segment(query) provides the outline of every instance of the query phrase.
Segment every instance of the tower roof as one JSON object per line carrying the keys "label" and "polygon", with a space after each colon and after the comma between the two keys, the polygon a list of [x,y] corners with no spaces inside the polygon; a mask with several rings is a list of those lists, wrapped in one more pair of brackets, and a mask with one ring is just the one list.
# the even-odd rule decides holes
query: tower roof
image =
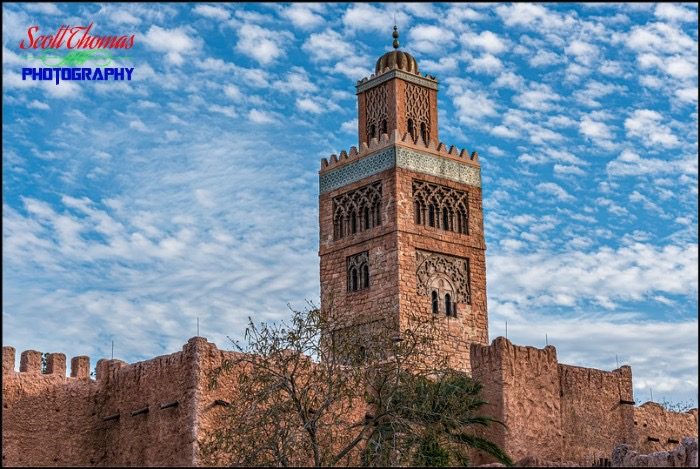
{"label": "tower roof", "polygon": [[415,59],[412,55],[406,52],[398,50],[399,44],[398,38],[399,34],[396,26],[394,26],[394,30],[392,34],[394,50],[386,53],[377,60],[375,67],[375,74],[381,74],[386,68],[403,70],[410,73],[419,74],[417,61]]}

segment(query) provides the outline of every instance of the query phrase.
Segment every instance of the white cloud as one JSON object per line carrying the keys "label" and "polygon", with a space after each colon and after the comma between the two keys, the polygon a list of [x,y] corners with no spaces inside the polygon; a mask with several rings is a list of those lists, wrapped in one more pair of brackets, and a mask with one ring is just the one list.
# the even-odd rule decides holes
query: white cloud
{"label": "white cloud", "polygon": [[555,164],[553,168],[555,174],[560,175],[570,175],[583,176],[587,173],[577,166],[567,165]]}
{"label": "white cloud", "polygon": [[687,103],[698,103],[698,88],[696,87],[687,88],[679,89],[675,91],[675,96],[680,100]]}
{"label": "white cloud", "polygon": [[156,25],[152,25],[144,36],[144,41],[147,47],[157,51],[166,53],[166,59],[171,63],[175,65],[181,65],[185,62],[183,55],[194,53],[201,42],[201,40],[195,36],[185,27],[181,27],[170,29],[162,28]]}
{"label": "white cloud", "polygon": [[239,87],[234,84],[228,84],[224,86],[224,94],[230,99],[234,101],[240,101],[243,96],[241,92]]}
{"label": "white cloud", "polygon": [[32,100],[28,105],[27,103],[27,107],[31,109],[45,110],[49,110],[51,108],[50,107],[47,103],[41,102],[37,100]]}
{"label": "white cloud", "polygon": [[340,128],[341,132],[348,133],[352,133],[350,134],[357,132],[358,128],[358,123],[356,118],[351,120],[350,120],[343,123]]}
{"label": "white cloud", "polygon": [[437,62],[427,59],[421,60],[420,68],[423,73],[427,70],[427,72],[432,74],[436,73],[447,72],[452,72],[458,69],[458,61],[454,57],[446,56],[440,58]]}
{"label": "white cloud", "polygon": [[519,26],[539,30],[543,32],[555,31],[560,30],[574,26],[576,22],[571,16],[563,16],[546,8],[545,6],[527,3],[515,3],[510,5],[500,5],[496,7],[496,12],[502,19],[505,25],[510,26]]}
{"label": "white cloud", "polygon": [[581,121],[579,126],[579,130],[581,133],[595,142],[598,142],[612,139],[613,135],[608,125],[603,122],[593,120],[588,116],[584,116]]}
{"label": "white cloud", "polygon": [[230,15],[229,11],[219,6],[210,5],[202,4],[198,4],[193,10],[194,13],[198,15],[217,20],[224,21],[229,19]]}
{"label": "white cloud", "polygon": [[598,49],[595,45],[578,40],[573,40],[565,49],[566,53],[575,57],[577,61],[586,66],[591,66],[598,56]]}
{"label": "white cloud", "polygon": [[563,61],[563,59],[557,54],[551,51],[541,49],[537,50],[536,54],[529,59],[529,64],[534,67],[549,66],[554,65]]}
{"label": "white cloud", "polygon": [[238,29],[238,41],[236,45],[236,50],[252,58],[262,65],[269,65],[284,54],[284,50],[281,45],[282,40],[287,35],[282,32],[269,30],[253,24],[245,24]]}
{"label": "white cloud", "polygon": [[548,84],[532,83],[529,89],[521,93],[513,98],[513,101],[521,107],[526,109],[540,111],[547,111],[554,108],[553,102],[559,101],[561,98]]}
{"label": "white cloud", "polygon": [[327,111],[327,109],[322,108],[321,104],[309,98],[298,98],[296,101],[296,107],[301,111],[305,112],[309,112],[313,114],[320,114]]}
{"label": "white cloud", "polygon": [[472,60],[469,69],[473,71],[480,72],[493,75],[501,71],[503,67],[502,62],[498,58],[491,54],[486,53],[479,57]]}
{"label": "white cloud", "polygon": [[402,10],[384,10],[367,3],[354,3],[344,12],[342,20],[345,27],[351,31],[372,32],[386,33],[389,40],[391,31],[391,23],[386,19],[391,18],[395,13],[396,22],[400,29],[408,23],[409,17]]}
{"label": "white cloud", "polygon": [[215,104],[211,104],[208,108],[212,111],[226,116],[234,119],[238,115],[234,107],[230,106],[223,106]]}
{"label": "white cloud", "polygon": [[303,29],[312,29],[325,23],[325,20],[321,14],[324,9],[324,5],[320,4],[294,3],[282,11],[282,15],[291,21],[294,26]]}
{"label": "white cloud", "polygon": [[410,50],[432,54],[439,52],[444,53],[454,41],[454,33],[443,28],[433,25],[425,25],[419,24],[409,30]]}
{"label": "white cloud", "polygon": [[640,109],[634,111],[631,116],[626,119],[624,125],[628,136],[639,138],[643,145],[648,146],[660,145],[666,147],[673,147],[678,146],[679,142],[678,138],[674,135],[669,127],[662,123],[664,120],[663,116],[657,111],[646,109]]}
{"label": "white cloud", "polygon": [[656,17],[664,20],[686,22],[698,21],[698,13],[681,5],[670,3],[657,3],[654,13]]}
{"label": "white cloud", "polygon": [[553,196],[559,200],[564,202],[571,201],[575,200],[575,198],[569,194],[569,193],[556,183],[549,182],[547,183],[539,183],[536,187],[539,191]]}
{"label": "white cloud", "polygon": [[489,54],[499,54],[505,52],[508,47],[508,43],[498,35],[490,31],[483,31],[479,34],[471,33],[469,32],[465,33],[460,36],[460,41],[466,48],[478,48]]}
{"label": "white cloud", "polygon": [[133,25],[137,25],[141,23],[141,19],[136,16],[127,10],[116,7],[113,7],[110,11],[109,16],[112,21],[118,24]]}
{"label": "white cloud", "polygon": [[639,155],[631,150],[625,148],[615,160],[609,162],[606,167],[607,173],[612,176],[632,176],[674,174],[682,174],[693,175],[698,173],[698,162],[696,157],[688,157],[680,159],[673,159],[665,160],[653,158],[643,158]]}
{"label": "white cloud", "polygon": [[523,77],[513,72],[502,72],[498,77],[493,83],[493,87],[499,87],[510,88],[514,90],[518,91],[522,90],[524,85],[524,81]]}
{"label": "white cloud", "polygon": [[56,4],[52,3],[30,3],[24,6],[26,10],[38,13],[50,15],[59,15],[63,14]]}
{"label": "white cloud", "polygon": [[274,114],[263,110],[255,109],[250,109],[248,116],[249,120],[255,123],[260,124],[269,124],[277,122],[277,119]]}
{"label": "white cloud", "polygon": [[320,61],[337,61],[346,56],[354,54],[353,48],[350,43],[346,42],[340,34],[333,30],[329,29],[320,33],[311,34],[302,46],[303,50],[310,55],[313,60]]}

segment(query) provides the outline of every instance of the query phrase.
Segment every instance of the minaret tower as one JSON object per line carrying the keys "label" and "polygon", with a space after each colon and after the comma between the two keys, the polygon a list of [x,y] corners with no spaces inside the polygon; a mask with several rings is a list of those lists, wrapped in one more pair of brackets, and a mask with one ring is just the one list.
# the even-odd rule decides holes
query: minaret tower
{"label": "minaret tower", "polygon": [[322,160],[319,175],[321,309],[346,320],[347,328],[369,335],[388,326],[398,332],[406,325],[405,318],[414,313],[433,318],[442,332],[439,346],[453,368],[470,371],[469,344],[488,342],[484,239],[480,166],[476,152],[471,154],[440,142],[438,131],[438,81],[434,76],[420,75],[415,57],[399,49],[398,30],[394,26],[393,49],[377,59],[374,74],[357,82],[359,146]]}

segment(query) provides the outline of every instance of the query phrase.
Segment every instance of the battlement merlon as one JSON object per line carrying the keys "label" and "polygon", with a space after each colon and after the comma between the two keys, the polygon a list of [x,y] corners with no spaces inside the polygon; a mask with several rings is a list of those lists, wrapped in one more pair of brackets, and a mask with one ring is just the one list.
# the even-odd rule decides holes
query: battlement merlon
{"label": "battlement merlon", "polygon": [[419,135],[415,141],[411,138],[408,133],[401,134],[396,128],[391,134],[384,133],[378,139],[374,138],[370,140],[369,144],[362,142],[358,151],[357,147],[352,146],[349,153],[343,149],[339,156],[333,153],[330,157],[321,159],[321,167],[319,173],[322,174],[326,172],[357,160],[386,147],[398,144],[405,147],[438,156],[443,157],[465,164],[476,167],[480,167],[478,153],[474,150],[470,155],[466,148],[459,149],[453,145],[448,147],[445,143],[431,140],[425,143]]}
{"label": "battlement merlon", "polygon": [[481,187],[481,175],[477,152],[468,155],[466,149],[461,151],[452,145],[449,149],[443,144],[430,142],[427,145],[419,139],[415,144],[406,133],[402,138],[396,131],[390,136],[384,133],[379,140],[373,139],[368,147],[363,144],[358,152],[354,147],[349,154],[342,152],[340,159],[333,154],[329,162],[323,158],[319,178],[319,186],[321,195],[386,170],[396,167],[447,179],[479,188]]}

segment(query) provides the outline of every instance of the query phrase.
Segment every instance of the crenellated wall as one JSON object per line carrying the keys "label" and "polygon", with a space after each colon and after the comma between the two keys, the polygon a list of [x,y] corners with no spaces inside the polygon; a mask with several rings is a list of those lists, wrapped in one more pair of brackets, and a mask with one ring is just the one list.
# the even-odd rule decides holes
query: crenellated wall
{"label": "crenellated wall", "polygon": [[633,438],[630,443],[637,450],[642,453],[649,453],[661,451],[673,451],[685,436],[697,436],[698,428],[698,408],[692,409],[686,412],[670,412],[660,405],[653,402],[647,402],[634,408]]}
{"label": "crenellated wall", "polygon": [[[505,427],[494,425],[480,433],[503,446],[515,461],[531,455],[546,461],[571,462],[588,465],[608,458],[617,444],[629,444],[643,452],[671,449],[685,436],[697,436],[697,409],[686,413],[668,412],[658,404],[648,403],[638,407],[634,406],[631,368],[625,365],[611,372],[562,364],[557,361],[556,349],[551,345],[541,349],[514,345],[504,337],[498,337],[489,345],[472,344],[470,351],[473,376],[483,383],[482,396],[490,403],[483,408],[484,414],[493,416],[505,423]],[[489,458],[478,455],[477,462],[491,462]]]}
{"label": "crenellated wall", "polygon": [[89,377],[89,358],[84,356],[72,358],[71,377],[66,377],[65,354],[49,354],[46,373],[41,373],[41,353],[36,351],[22,352],[19,372],[15,371],[15,349],[3,346],[3,388],[2,392],[3,466],[57,465],[111,466],[116,465],[184,466],[195,464],[198,456],[197,442],[203,427],[211,424],[213,402],[230,389],[208,390],[208,371],[221,363],[221,357],[233,352],[222,352],[202,338],[194,337],[179,352],[132,364],[117,360],[98,360],[95,379]]}
{"label": "crenellated wall", "polygon": [[[90,377],[90,359],[84,356],[71,359],[70,376],[66,376],[66,356],[58,353],[48,354],[46,370],[42,373],[41,352],[31,350],[21,353],[19,371],[15,371],[15,348],[3,346],[3,387],[2,391],[3,465],[45,466],[78,465],[88,466],[143,465],[176,466],[202,464],[198,443],[207,432],[221,425],[224,408],[236,385],[239,371],[224,376],[216,387],[210,387],[212,372],[226,360],[238,357],[238,353],[220,350],[200,336],[189,340],[179,352],[132,364],[117,360],[97,361],[95,380]],[[638,407],[633,406],[631,370],[627,365],[611,372],[559,364],[555,347],[535,348],[515,345],[500,336],[489,345],[472,344],[470,350],[472,373],[483,385],[482,395],[488,403],[482,411],[502,422],[477,431],[504,448],[515,461],[533,455],[541,460],[588,465],[609,457],[615,445],[623,443],[642,453],[674,449],[684,437],[697,437],[697,409],[687,412],[670,412],[650,401]],[[475,455],[474,463],[491,462],[485,455]]]}

